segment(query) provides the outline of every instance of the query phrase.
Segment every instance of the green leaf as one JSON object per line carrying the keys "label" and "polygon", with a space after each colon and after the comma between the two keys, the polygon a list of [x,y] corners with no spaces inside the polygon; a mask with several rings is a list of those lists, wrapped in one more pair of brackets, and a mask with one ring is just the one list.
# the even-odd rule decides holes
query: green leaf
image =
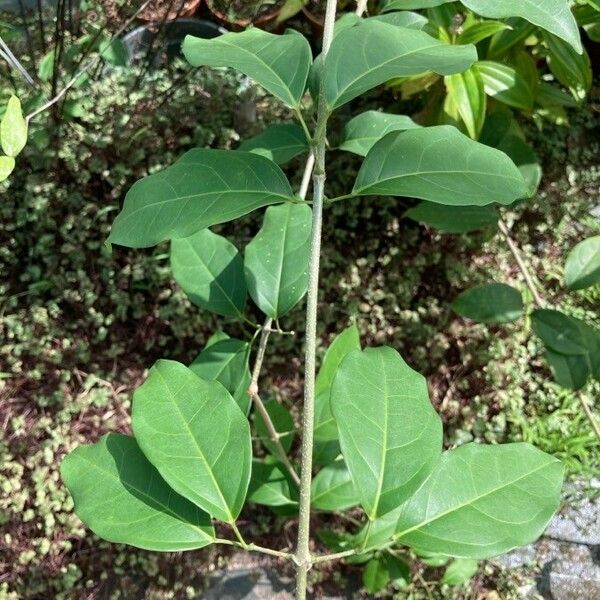
{"label": "green leaf", "polygon": [[476,66],[482,78],[486,94],[498,101],[513,107],[525,110],[531,110],[533,107],[533,95],[526,80],[513,68],[504,64],[492,61],[479,61]]}
{"label": "green leaf", "polygon": [[237,249],[225,238],[214,233],[208,229],[204,229],[191,236],[172,240],[170,259],[174,277],[186,294],[195,305],[223,316],[240,317],[243,313],[247,295],[243,261]]}
{"label": "green leaf", "polygon": [[469,135],[473,139],[478,139],[482,129],[485,119],[487,105],[483,79],[476,64],[464,72],[448,76],[444,79],[447,91],[459,114],[464,124]]}
{"label": "green leaf", "polygon": [[148,247],[168,239],[186,237],[213,225],[233,220],[263,206],[293,200],[293,193],[289,183],[280,168],[265,157],[248,152],[205,149],[193,149],[184,154],[175,164],[155,174],[146,177],[135,183],[126,196],[124,206],[114,222],[107,242],[130,247]]}
{"label": "green leaf", "polygon": [[185,366],[175,361],[159,360],[150,371],[146,382],[134,393],[132,413],[132,428],[141,449],[171,487],[217,519],[231,523],[238,517],[244,502],[250,477],[252,452],[249,424],[244,414],[226,389],[219,382],[202,380]]}
{"label": "green leaf", "polygon": [[378,557],[370,560],[367,564],[363,572],[363,583],[367,591],[371,594],[375,594],[384,589],[390,581],[390,576],[386,561],[384,557]]}
{"label": "green leaf", "polygon": [[510,50],[523,42],[536,31],[536,28],[525,20],[520,18],[510,18],[505,22],[510,28],[496,34],[491,38],[486,58],[496,60],[505,58]]}
{"label": "green leaf", "polygon": [[254,80],[288,106],[294,108],[298,107],[305,90],[308,75],[312,60],[310,45],[305,37],[296,31],[288,29],[284,35],[277,35],[266,32],[258,28],[252,28],[240,33],[228,33],[209,40],[186,35],[182,48],[184,56],[194,66],[229,67],[236,69]]}
{"label": "green leaf", "polygon": [[442,428],[440,419],[430,403],[426,381],[420,374],[410,368],[396,351],[388,347],[351,351],[343,360],[336,373],[331,392],[331,408],[338,427],[342,451],[362,506],[371,520],[391,511],[414,492],[429,474],[439,457],[442,443]]}
{"label": "green leaf", "polygon": [[0,182],[5,181],[10,175],[13,171],[15,167],[15,160],[13,157],[5,156],[0,156]]}
{"label": "green leaf", "polygon": [[471,559],[455,559],[450,563],[445,571],[441,581],[442,584],[453,586],[457,586],[467,582],[474,576],[478,569],[478,561]]}
{"label": "green leaf", "polygon": [[569,43],[579,54],[583,50],[577,24],[569,6],[569,0],[507,0],[491,2],[487,0],[461,0],[463,4],[476,13],[486,18],[499,19],[510,17],[520,17],[554,34]]}
{"label": "green leaf", "polygon": [[463,207],[449,206],[423,201],[416,206],[406,211],[404,216],[416,221],[430,226],[443,232],[458,234],[478,230],[483,228],[497,225],[499,215],[496,207],[492,205],[482,206],[467,206]]}
{"label": "green leaf", "polygon": [[243,142],[240,146],[240,150],[252,152],[264,156],[269,159],[278,164],[285,164],[297,156],[309,150],[309,148],[304,131],[300,126],[294,123],[281,123],[272,125],[258,135]]}
{"label": "green leaf", "polygon": [[457,43],[462,44],[475,44],[494,35],[510,28],[510,26],[505,23],[498,21],[493,21],[486,20],[482,21],[476,22],[465,28],[465,29],[457,38]]}
{"label": "green leaf", "polygon": [[252,474],[248,491],[248,500],[252,503],[269,506],[284,506],[297,505],[297,492],[293,495],[289,480],[282,470],[275,464],[264,462],[266,461],[252,460]]}
{"label": "green leaf", "polygon": [[21,152],[25,145],[27,140],[28,127],[27,122],[23,115],[20,100],[13,94],[7,104],[4,114],[0,123],[0,140],[3,151],[9,157],[15,157]]}
{"label": "green leaf", "polygon": [[573,98],[572,96],[566,93],[556,86],[545,82],[540,82],[537,89],[536,102],[543,107],[551,107],[555,106],[575,108],[579,105]]}
{"label": "green leaf", "polygon": [[452,308],[460,315],[478,322],[487,323],[505,323],[513,321],[523,316],[524,310],[521,292],[511,286],[500,283],[493,283],[480,285],[467,290],[459,295],[452,303]]}
{"label": "green leaf", "polygon": [[373,110],[367,111],[351,119],[345,126],[343,130],[339,149],[357,154],[365,157],[373,145],[388,133],[394,131],[401,131],[409,129],[421,128],[409,116],[390,114]]}
{"label": "green leaf", "polygon": [[[316,466],[323,467],[328,465],[335,461],[341,454],[341,448],[337,439],[329,441],[321,441],[315,438],[314,442],[313,455],[313,464]],[[337,438],[337,429],[336,427],[335,432]],[[335,426],[335,421],[332,422]]]}
{"label": "green leaf", "polygon": [[432,474],[412,497],[399,509],[395,539],[418,550],[466,558],[480,559],[492,557],[532,542],[540,536],[559,505],[564,469],[559,461],[528,444],[517,443],[494,446],[468,444],[444,453]]}
{"label": "green leaf", "polygon": [[280,206],[269,207],[265,213],[262,227],[255,237],[246,247],[244,263],[246,281],[249,293],[256,305],[269,317],[276,319],[288,313],[305,295],[308,284],[308,268],[312,222],[312,211],[309,205],[304,203],[288,204]]}
{"label": "green leaf", "polygon": [[509,204],[528,195],[528,189],[518,169],[505,154],[470,139],[451,126],[438,126],[399,132],[389,133],[370,150],[359,172],[353,191],[353,195],[380,195],[407,196],[455,206],[486,205],[495,202]]}
{"label": "green leaf", "polygon": [[88,527],[100,537],[114,543],[123,543],[147,550],[162,551],[179,551],[201,548],[214,541],[214,532],[209,516],[192,503],[175,493],[160,476],[158,472],[146,458],[132,437],[111,433],[103,437],[98,443],[79,447],[65,457],[61,465],[61,475],[74,500],[75,512]]}
{"label": "green leaf", "polygon": [[590,375],[590,371],[585,356],[579,355],[568,355],[562,354],[546,349],[545,354],[547,360],[551,368],[555,381],[562,387],[574,390],[579,390],[585,386]]}
{"label": "green leaf", "polygon": [[[359,333],[355,323],[335,337],[325,354],[321,367],[316,378],[315,389],[315,422],[314,437],[317,442],[333,442],[338,440],[338,430],[331,409],[330,401],[332,384],[336,373],[343,359],[352,351],[361,349]],[[335,459],[340,450],[331,447],[331,453]]]}
{"label": "green leaf", "polygon": [[531,316],[533,329],[536,334],[551,351],[571,355],[586,355],[589,351],[583,331],[578,320],[566,315],[559,311],[550,309],[537,309],[532,312]]}
{"label": "green leaf", "polygon": [[555,36],[550,34],[544,34],[543,38],[548,49],[548,64],[551,71],[558,81],[570,90],[573,97],[579,100],[583,100],[588,92],[591,88],[593,80],[593,73],[590,59],[585,48],[579,53],[575,52],[571,46]]}
{"label": "green leaf", "polygon": [[206,380],[215,380],[222,384],[236,401],[243,412],[247,415],[250,405],[250,397],[247,391],[251,380],[251,375],[249,367],[249,359],[250,345],[246,342],[232,338],[219,340],[206,346],[204,350],[196,357],[189,367],[199,378]]}
{"label": "green leaf", "polygon": [[416,75],[431,71],[444,75],[464,71],[474,63],[477,57],[474,46],[451,46],[438,41],[421,31],[403,28],[379,21],[366,21],[356,26],[345,30],[336,36],[324,62],[325,73],[324,78],[325,99],[330,109],[335,109],[375,87],[393,78]]}
{"label": "green leaf", "polygon": [[533,196],[537,191],[543,175],[542,168],[535,153],[530,145],[517,135],[510,134],[505,136],[496,148],[508,155],[518,168],[521,173],[528,188],[528,196]]}
{"label": "green leaf", "polygon": [[336,21],[334,29],[334,36],[349,28],[357,25],[366,21],[380,21],[400,27],[422,30],[427,23],[427,18],[415,12],[404,11],[382,14],[367,18],[361,17],[354,13],[345,13]]}
{"label": "green leaf", "polygon": [[351,476],[345,464],[342,460],[338,460],[320,470],[316,477],[312,480],[311,495],[311,503],[314,509],[328,511],[341,511],[357,505],[359,500],[352,481]]}
{"label": "green leaf", "polygon": [[[295,426],[293,418],[288,410],[276,400],[272,399],[264,403],[265,408],[270,417],[275,429],[280,436],[280,443],[287,453],[291,448],[295,434]],[[267,427],[260,414],[256,411],[255,418],[255,425],[258,436],[265,447],[273,456],[277,457],[278,453],[276,445],[272,440]]]}
{"label": "green leaf", "polygon": [[382,12],[395,10],[416,9],[420,9],[436,7],[452,1],[454,0],[383,0],[381,8]]}
{"label": "green leaf", "polygon": [[565,284],[571,290],[580,290],[600,283],[600,235],[584,240],[576,245],[567,256],[565,267]]}

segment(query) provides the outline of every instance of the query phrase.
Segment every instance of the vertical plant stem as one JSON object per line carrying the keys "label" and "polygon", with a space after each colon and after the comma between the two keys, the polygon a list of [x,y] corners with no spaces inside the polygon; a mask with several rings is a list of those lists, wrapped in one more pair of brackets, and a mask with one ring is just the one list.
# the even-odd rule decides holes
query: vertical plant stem
{"label": "vertical plant stem", "polygon": [[[319,98],[316,129],[313,141],[313,154],[315,163],[313,178],[313,215],[309,269],[309,280],[307,298],[305,347],[305,379],[302,436],[301,469],[298,538],[295,560],[297,567],[296,590],[296,600],[306,599],[308,573],[312,565],[310,549],[310,516],[313,444],[314,438],[314,415],[316,360],[317,314],[323,203],[324,199],[325,171],[326,129],[328,116],[328,109],[325,103],[323,85],[324,68],[321,74],[321,91]],[[324,29],[322,54],[325,58],[331,44],[336,11],[336,0],[327,0]]]}

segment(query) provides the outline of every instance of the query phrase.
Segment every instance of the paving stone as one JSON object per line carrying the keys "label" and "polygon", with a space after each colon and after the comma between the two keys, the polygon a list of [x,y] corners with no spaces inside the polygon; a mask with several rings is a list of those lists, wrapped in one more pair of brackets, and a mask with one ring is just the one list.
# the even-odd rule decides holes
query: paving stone
{"label": "paving stone", "polygon": [[203,600],[289,600],[293,598],[292,589],[292,582],[288,579],[282,578],[272,569],[260,567],[252,568],[233,568],[212,577],[212,585],[198,597]]}

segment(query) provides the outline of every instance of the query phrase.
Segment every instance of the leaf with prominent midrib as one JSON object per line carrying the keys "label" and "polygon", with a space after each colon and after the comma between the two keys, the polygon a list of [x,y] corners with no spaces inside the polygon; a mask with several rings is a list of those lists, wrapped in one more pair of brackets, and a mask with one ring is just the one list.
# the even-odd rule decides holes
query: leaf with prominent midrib
{"label": "leaf with prominent midrib", "polygon": [[471,66],[477,59],[475,47],[467,45],[448,45],[433,38],[421,31],[399,27],[385,22],[369,20],[345,30],[335,37],[324,62],[325,73],[324,78],[325,98],[330,109],[335,109],[371,89],[393,78],[418,75],[430,71],[445,75],[463,71]]}
{"label": "leaf with prominent midrib", "polygon": [[309,147],[303,128],[294,123],[281,123],[272,125],[254,137],[242,142],[239,149],[243,151],[247,151],[264,156],[278,164],[284,164],[301,154],[307,151]]}
{"label": "leaf with prominent midrib", "polygon": [[498,101],[513,107],[528,111],[532,109],[534,100],[533,93],[524,77],[515,69],[508,65],[493,61],[479,61],[475,67],[481,76],[486,94]]}
{"label": "leaf with prominent midrib", "polygon": [[509,204],[528,195],[528,188],[520,172],[507,155],[470,139],[451,126],[437,126],[399,132],[389,133],[370,150],[358,174],[353,191],[353,195],[379,195],[408,196],[439,203],[458,206],[473,205],[486,205],[494,202]]}
{"label": "leaf with prominent midrib", "polygon": [[563,466],[558,460],[528,444],[518,443],[497,446],[468,444],[443,454],[435,469],[419,489],[398,511],[395,539],[420,551],[430,552],[459,557],[483,559],[495,556],[532,542],[540,536],[559,505],[563,476]]}
{"label": "leaf with prominent midrib", "polygon": [[252,452],[250,428],[247,419],[227,390],[219,382],[202,380],[185,366],[175,361],[159,360],[150,371],[146,382],[134,393],[132,413],[132,427],[140,448],[172,488],[216,518],[231,523],[235,521],[244,503],[250,477]]}
{"label": "leaf with prominent midrib", "polygon": [[339,149],[357,154],[365,157],[375,143],[390,132],[418,128],[422,127],[416,123],[408,116],[384,113],[373,110],[367,111],[351,119],[345,126],[342,133],[342,137]]}
{"label": "leaf with prominent midrib", "polygon": [[336,373],[331,392],[331,408],[337,424],[343,454],[362,506],[371,520],[391,511],[415,492],[434,467],[440,455],[442,444],[442,423],[430,402],[425,378],[409,367],[394,349],[387,347],[351,351],[343,360]]}
{"label": "leaf with prominent midrib", "polygon": [[192,149],[185,154],[171,166],[136,182],[127,194],[123,208],[114,221],[108,242],[130,247],[148,247],[168,239],[186,237],[213,225],[235,219],[261,207],[294,199],[294,194],[284,174],[276,164],[264,157],[247,152],[207,149]]}
{"label": "leaf with prominent midrib", "polygon": [[288,29],[284,35],[276,35],[257,28],[252,28],[240,33],[228,33],[209,40],[186,35],[182,48],[184,56],[194,66],[231,67],[250,77],[283,102],[290,107],[298,107],[305,90],[308,74],[312,61],[312,55],[309,43],[305,37],[296,31]]}
{"label": "leaf with prominent midrib", "polygon": [[76,514],[100,537],[115,543],[124,543],[148,550],[161,551],[179,551],[201,548],[214,541],[214,531],[209,516],[193,504],[173,491],[161,477],[156,469],[146,458],[132,437],[119,434],[107,434],[98,443],[79,447],[65,457],[61,465],[61,475],[74,500]]}
{"label": "leaf with prominent midrib", "polygon": [[464,124],[469,135],[473,139],[478,139],[485,121],[487,102],[483,80],[478,69],[478,63],[464,72],[448,76],[444,79],[448,95],[447,100],[453,103]]}
{"label": "leaf with prominent midrib", "polygon": [[406,211],[404,216],[413,220],[430,226],[443,232],[458,234],[477,230],[492,226],[496,226],[499,218],[498,210],[494,205],[480,206],[450,206],[424,201]]}
{"label": "leaf with prominent midrib", "polygon": [[307,203],[288,204],[280,206],[269,207],[265,213],[262,227],[255,237],[246,247],[244,264],[247,286],[251,297],[264,314],[271,318],[276,319],[288,313],[302,298],[306,292],[308,284],[308,268],[312,222],[312,210]]}
{"label": "leaf with prominent midrib", "polygon": [[218,315],[239,317],[243,314],[247,292],[242,258],[235,246],[225,238],[214,233],[208,229],[204,229],[189,237],[172,240],[170,258],[174,277],[193,303]]}
{"label": "leaf with prominent midrib", "polygon": [[487,323],[505,323],[513,321],[523,316],[524,310],[522,296],[520,291],[508,285],[500,283],[493,283],[476,286],[461,293],[451,304],[452,308],[460,315],[478,322]]}
{"label": "leaf with prominent midrib", "polygon": [[353,484],[351,476],[344,462],[341,460],[334,462],[320,470],[312,482],[311,491],[311,504],[313,508],[328,511],[333,511],[344,510],[358,504],[359,500]]}
{"label": "leaf with prominent midrib", "polygon": [[571,290],[580,290],[600,283],[600,235],[584,240],[576,245],[567,256],[565,267],[565,284]]}

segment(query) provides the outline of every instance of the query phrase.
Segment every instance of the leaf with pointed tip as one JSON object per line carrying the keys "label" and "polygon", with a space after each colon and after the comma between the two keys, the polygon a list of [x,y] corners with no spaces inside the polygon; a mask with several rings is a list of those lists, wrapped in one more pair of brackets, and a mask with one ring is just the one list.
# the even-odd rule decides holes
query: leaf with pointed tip
{"label": "leaf with pointed tip", "polygon": [[10,175],[13,171],[15,167],[15,158],[8,156],[0,156],[0,182],[5,181]]}
{"label": "leaf with pointed tip", "polygon": [[528,111],[532,109],[534,100],[533,92],[524,78],[517,70],[508,65],[493,61],[479,61],[476,66],[484,85],[485,93],[496,100],[509,106]]}
{"label": "leaf with pointed tip", "polygon": [[5,154],[9,157],[15,158],[23,149],[27,141],[28,126],[26,120],[23,115],[20,101],[17,96],[12,95],[7,104],[4,114],[0,123],[0,144]]}
{"label": "leaf with pointed tip", "polygon": [[[265,408],[269,416],[276,431],[279,435],[281,444],[286,452],[290,451],[295,435],[295,426],[293,418],[287,408],[272,398],[264,403]],[[278,457],[278,451],[275,444],[272,440],[268,429],[260,414],[256,411],[255,418],[255,425],[258,436],[260,440],[268,451],[274,456]]]}
{"label": "leaf with pointed tip", "polygon": [[452,308],[460,315],[478,322],[487,323],[505,323],[513,321],[524,315],[524,309],[522,296],[520,291],[508,285],[500,283],[493,283],[476,286],[461,293],[452,303]]}
{"label": "leaf with pointed tip", "polygon": [[305,295],[308,284],[308,268],[312,222],[312,210],[307,203],[288,204],[269,207],[265,213],[262,227],[255,237],[246,247],[244,263],[246,281],[250,295],[262,312],[271,318],[277,319],[290,311]]}
{"label": "leaf with pointed tip", "polygon": [[192,66],[230,67],[236,69],[254,80],[289,107],[298,107],[305,90],[308,74],[312,61],[310,45],[304,36],[293,30],[288,30],[282,35],[276,35],[257,28],[251,28],[239,33],[228,33],[209,40],[186,35],[182,49],[185,57]]}
{"label": "leaf with pointed tip", "polygon": [[210,226],[232,220],[264,206],[294,200],[294,194],[284,174],[276,164],[264,157],[249,152],[206,149],[199,148],[188,151],[173,165],[155,174],[147,176],[135,183],[126,196],[123,208],[113,223],[108,242],[134,248],[151,246],[168,239],[186,237]]}
{"label": "leaf with pointed tip", "polygon": [[536,334],[551,351],[569,355],[586,355],[588,352],[588,346],[579,320],[569,316],[559,311],[550,309],[536,309],[531,313],[532,327]]}
{"label": "leaf with pointed tip", "polygon": [[380,21],[366,21],[343,31],[334,38],[332,45],[325,59],[324,91],[327,104],[332,111],[369,90],[391,79],[398,77],[418,75],[430,71],[445,75],[463,71],[471,66],[477,59],[476,51],[474,46],[447,45],[418,30],[404,28]]}
{"label": "leaf with pointed tip", "polygon": [[80,446],[65,457],[61,465],[61,475],[74,500],[75,512],[90,529],[100,537],[115,543],[123,543],[148,550],[161,551],[180,551],[200,548],[214,542],[214,531],[209,516],[195,505],[173,491],[161,477],[156,469],[144,455],[133,437],[112,433],[105,435],[97,444]]}
{"label": "leaf with pointed tip", "polygon": [[444,79],[449,99],[453,103],[464,124],[469,135],[473,139],[478,139],[485,121],[487,102],[486,95],[484,89],[484,82],[478,68],[478,63],[464,72],[448,76]]}
{"label": "leaf with pointed tip", "polygon": [[394,131],[401,131],[422,127],[407,116],[384,113],[374,110],[367,111],[351,119],[345,126],[342,133],[342,137],[339,149],[357,154],[361,156],[366,156],[373,145],[388,133]]}
{"label": "leaf with pointed tip", "polygon": [[269,506],[284,506],[297,505],[297,489],[292,492],[292,488],[289,480],[282,470],[275,464],[264,462],[266,461],[252,460],[252,474],[248,491],[248,501],[257,504]]}
{"label": "leaf with pointed tip", "polygon": [[359,501],[351,476],[344,462],[341,460],[334,462],[320,470],[316,477],[312,480],[311,493],[311,504],[313,508],[326,511],[337,511],[344,510],[357,505]]}
{"label": "leaf with pointed tip", "polygon": [[337,423],[343,455],[362,506],[371,520],[391,511],[418,489],[434,467],[440,455],[442,444],[442,422],[430,403],[425,378],[409,367],[395,350],[389,347],[369,348],[364,351],[355,350],[347,354],[337,370],[331,391],[331,408]]}
{"label": "leaf with pointed tip", "polygon": [[570,355],[562,354],[546,349],[545,356],[551,368],[555,381],[562,387],[574,390],[578,390],[585,386],[589,377],[590,373],[586,359],[583,355]]}
{"label": "leaf with pointed tip", "polygon": [[309,147],[302,127],[294,123],[278,123],[270,126],[262,132],[254,137],[244,141],[240,146],[239,150],[252,152],[263,156],[280,165],[284,164],[301,154],[308,151]]}
{"label": "leaf with pointed tip", "polygon": [[497,208],[493,205],[479,206],[450,206],[424,201],[406,211],[404,216],[413,220],[430,226],[443,232],[455,234],[473,231],[497,225],[499,217]]}
{"label": "leaf with pointed tip", "polygon": [[584,240],[576,245],[567,256],[565,267],[565,284],[571,290],[580,290],[600,283],[600,235]]}
{"label": "leaf with pointed tip", "polygon": [[214,233],[208,229],[204,229],[191,236],[172,240],[170,259],[174,277],[186,294],[194,304],[219,315],[239,317],[243,314],[247,292],[242,258],[235,246],[225,238]]}
{"label": "leaf with pointed tip", "polygon": [[226,389],[219,382],[202,380],[183,364],[174,361],[160,360],[152,367],[145,383],[133,393],[132,428],[141,449],[171,487],[217,519],[231,523],[238,517],[245,499],[250,477],[252,452],[249,424],[244,414]]}
{"label": "leaf with pointed tip", "polygon": [[476,44],[481,41],[501,32],[510,29],[508,24],[498,21],[493,21],[485,20],[476,22],[467,27],[463,32],[459,34],[456,41],[460,44]]}
{"label": "leaf with pointed tip", "polygon": [[189,367],[201,379],[218,381],[223,385],[236,401],[244,413],[248,413],[250,406],[250,397],[248,393],[251,377],[249,366],[249,357],[250,345],[246,342],[232,338],[219,340],[206,346],[204,350],[196,357]]}
{"label": "leaf with pointed tip", "polygon": [[528,190],[521,174],[510,158],[501,152],[470,139],[451,126],[438,126],[390,133],[374,145],[363,162],[353,189],[353,195],[380,195],[407,196],[454,206],[485,205],[495,202],[509,204],[528,195]]}
{"label": "leaf with pointed tip", "polygon": [[502,445],[487,445],[468,444],[444,453],[430,476],[419,489],[398,511],[395,540],[422,552],[430,552],[465,558],[483,559],[495,556],[532,542],[540,536],[559,505],[564,468],[558,460],[528,444],[517,443]]}

